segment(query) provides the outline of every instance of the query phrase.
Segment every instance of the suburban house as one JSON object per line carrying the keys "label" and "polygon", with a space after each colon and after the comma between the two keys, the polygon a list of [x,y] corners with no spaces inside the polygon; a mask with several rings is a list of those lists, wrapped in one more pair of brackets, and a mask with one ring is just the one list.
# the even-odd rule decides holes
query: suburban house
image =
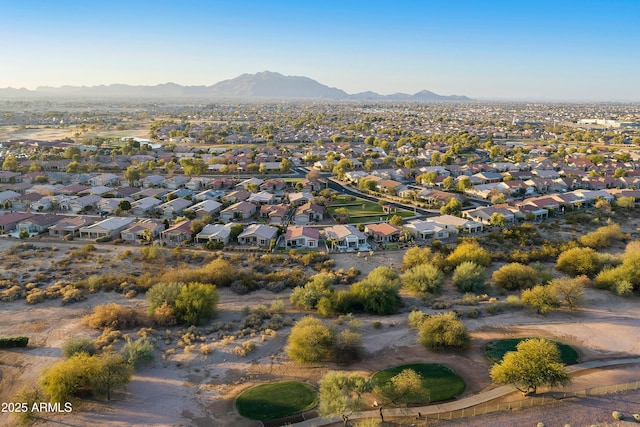
{"label": "suburban house", "polygon": [[495,214],[503,215],[509,225],[510,224],[515,222],[515,214],[510,210],[503,207],[490,206],[486,207],[480,207],[470,210],[463,212],[463,217],[488,225],[491,223],[491,217]]}
{"label": "suburban house", "polygon": [[450,215],[442,215],[430,218],[427,220],[433,222],[449,231],[450,235],[452,233],[458,234],[459,232],[468,233],[475,233],[483,231],[483,224],[479,222]]}
{"label": "suburban house", "polygon": [[297,225],[306,225],[312,222],[318,221],[322,221],[324,216],[324,207],[308,202],[301,206],[296,209],[293,216],[293,222]]}
{"label": "suburban house", "polygon": [[127,228],[120,232],[120,237],[125,241],[134,242],[147,239],[156,239],[164,229],[164,225],[161,221],[149,219],[142,219],[134,222]]}
{"label": "suburban house", "polygon": [[276,205],[264,205],[260,207],[260,217],[262,218],[269,219],[270,222],[282,224],[287,220],[290,210],[289,206],[284,204],[280,204]]}
{"label": "suburban house", "polygon": [[192,221],[188,220],[184,220],[160,232],[160,237],[162,241],[171,244],[177,244],[190,241],[192,237],[192,233],[190,225]]}
{"label": "suburban house", "polygon": [[223,204],[214,200],[204,200],[199,202],[192,206],[191,206],[190,210],[194,212],[199,219],[205,216],[214,214],[220,211]]}
{"label": "suburban house", "polygon": [[30,233],[41,233],[46,231],[50,227],[54,225],[63,218],[62,216],[53,214],[38,214],[23,220],[19,222],[16,226],[16,231],[20,232],[22,231],[26,231]]}
{"label": "suburban house", "polygon": [[8,233],[16,229],[17,224],[22,221],[35,216],[31,213],[21,212],[12,212],[0,216],[0,231],[4,233]]}
{"label": "suburban house", "polygon": [[183,187],[191,179],[182,175],[177,175],[166,179],[165,178],[164,185],[167,189],[174,190]]}
{"label": "suburban house", "polygon": [[233,191],[223,196],[222,199],[223,201],[235,203],[236,202],[245,201],[250,197],[251,193],[247,191],[242,189],[243,190],[239,190]]}
{"label": "suburban house", "polygon": [[349,224],[347,225],[335,225],[324,229],[325,239],[328,248],[342,252],[347,251],[349,252],[354,251],[369,250],[366,241],[367,240],[366,235],[359,231],[355,226]]}
{"label": "suburban house", "polygon": [[443,227],[433,222],[422,220],[412,220],[403,225],[403,228],[412,235],[414,239],[422,241],[439,240],[443,240],[449,238],[449,231]]}
{"label": "suburban house", "polygon": [[225,209],[220,212],[220,219],[225,222],[228,222],[235,219],[248,219],[256,213],[256,206],[251,203],[242,201],[234,204]]}
{"label": "suburban house", "polygon": [[174,199],[159,205],[158,208],[163,214],[164,218],[169,218],[180,215],[184,212],[184,210],[192,205],[192,202],[188,200],[180,198]]}
{"label": "suburban house", "polygon": [[257,205],[273,205],[276,201],[276,197],[274,194],[264,191],[259,192],[251,194],[247,200],[249,202],[253,203]]}
{"label": "suburban house", "polygon": [[162,186],[166,178],[160,175],[154,174],[155,175],[150,175],[145,177],[141,180],[143,187],[147,188],[154,187],[158,187]]}
{"label": "suburban house", "polygon": [[132,208],[131,211],[133,215],[140,216],[144,216],[151,213],[156,212],[157,208],[162,202],[158,199],[154,197],[146,197],[135,201],[131,203]]}
{"label": "suburban house", "polygon": [[232,222],[227,224],[207,224],[195,237],[195,241],[199,243],[214,242],[218,242],[224,245],[228,244],[230,239],[231,229],[234,224]]}
{"label": "suburban house", "polygon": [[320,241],[320,231],[316,228],[300,226],[289,226],[285,234],[284,241],[287,248],[317,249]]}
{"label": "suburban house", "polygon": [[90,194],[85,196],[79,197],[70,201],[69,204],[69,208],[72,212],[77,213],[92,209],[97,207],[98,204],[103,198],[97,195]]}
{"label": "suburban house", "polygon": [[120,236],[120,232],[129,226],[134,220],[134,218],[128,217],[111,217],[101,221],[80,228],[80,238],[94,239],[110,237],[115,238]]}
{"label": "suburban house", "polygon": [[0,204],[4,204],[6,206],[12,206],[13,201],[18,199],[21,195],[21,194],[11,190],[6,190],[1,192],[0,193]]}
{"label": "suburban house", "polygon": [[305,204],[314,200],[315,197],[311,193],[305,192],[296,192],[288,194],[288,196],[289,202],[295,206],[300,206]]}
{"label": "suburban house", "polygon": [[73,216],[71,217],[65,217],[49,228],[49,235],[53,237],[58,237],[63,238],[69,235],[76,237],[80,235],[80,229],[96,222],[96,220],[88,217],[80,216]]}
{"label": "suburban house", "polygon": [[399,241],[403,229],[399,226],[394,225],[387,223],[380,223],[376,224],[369,224],[365,225],[364,232],[370,236],[372,236],[374,241],[377,243],[382,243],[382,244],[395,242]]}
{"label": "suburban house", "polygon": [[278,228],[266,225],[258,224],[250,224],[238,237],[238,242],[242,245],[251,245],[263,247],[269,247],[271,240],[277,238]]}
{"label": "suburban house", "polygon": [[114,186],[120,184],[120,176],[110,173],[104,173],[91,177],[88,181],[89,185],[94,187],[103,186]]}

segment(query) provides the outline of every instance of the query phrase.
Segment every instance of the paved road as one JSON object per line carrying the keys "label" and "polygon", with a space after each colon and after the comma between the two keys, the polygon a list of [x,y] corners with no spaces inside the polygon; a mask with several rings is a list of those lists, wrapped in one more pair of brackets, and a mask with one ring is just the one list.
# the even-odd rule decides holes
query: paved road
{"label": "paved road", "polygon": [[[465,409],[486,403],[495,399],[505,396],[514,392],[515,388],[512,386],[501,386],[494,389],[461,399],[444,403],[418,407],[412,407],[409,414],[406,408],[399,408],[385,409],[384,414],[385,418],[399,417],[405,417],[412,414],[416,415],[418,412],[424,416],[431,416],[440,413]],[[570,375],[590,369],[603,368],[640,363],[640,358],[626,358],[622,359],[598,360],[569,366],[566,368]],[[338,417],[332,418],[316,418],[293,424],[292,425],[296,427],[309,427],[326,425],[343,421]],[[366,419],[378,417],[378,410],[371,410],[352,414],[349,420]]]}

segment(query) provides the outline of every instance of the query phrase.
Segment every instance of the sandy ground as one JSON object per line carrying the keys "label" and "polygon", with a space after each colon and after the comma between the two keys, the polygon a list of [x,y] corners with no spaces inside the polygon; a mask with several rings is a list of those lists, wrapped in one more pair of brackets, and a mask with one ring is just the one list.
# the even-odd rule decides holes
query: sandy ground
{"label": "sandy ground", "polygon": [[[157,361],[136,373],[124,392],[117,394],[111,402],[86,402],[76,406],[71,414],[46,414],[39,426],[74,426],[101,425],[105,427],[128,426],[255,426],[260,424],[240,418],[234,410],[233,399],[242,390],[254,384],[282,378],[301,379],[313,384],[328,369],[344,369],[334,365],[300,366],[288,361],[284,353],[288,328],[284,328],[274,337],[247,337],[227,345],[213,337],[214,352],[208,355],[186,352],[173,341],[167,345],[160,339]],[[543,336],[557,339],[572,345],[579,351],[581,362],[611,357],[640,356],[639,326],[640,322],[640,308],[637,297],[623,299],[602,291],[588,290],[585,309],[574,311],[558,311],[543,317],[527,311],[515,311],[464,321],[472,334],[472,347],[463,352],[433,354],[415,344],[416,332],[407,328],[406,321],[408,306],[402,313],[387,317],[361,316],[363,339],[368,356],[365,360],[349,369],[370,373],[385,367],[411,362],[436,362],[449,366],[461,375],[467,384],[464,395],[470,395],[493,387],[488,376],[489,365],[482,351],[489,340],[502,337],[529,336]],[[55,362],[60,356],[60,347],[68,337],[83,335],[94,337],[98,334],[81,323],[81,317],[97,305],[112,301],[144,308],[146,303],[142,297],[127,299],[117,293],[99,293],[82,302],[62,307],[57,300],[31,306],[22,301],[1,304],[0,335],[27,335],[31,337],[30,348],[0,352],[0,401],[8,401],[22,387],[34,387],[41,369]],[[277,298],[287,299],[287,295],[260,291],[242,297],[222,288],[220,295],[218,321],[237,323],[243,318],[242,307],[269,303]],[[365,273],[380,265],[399,267],[402,254],[389,252],[371,257],[342,254],[335,256],[336,268],[355,266]],[[257,350],[245,357],[236,356],[231,349],[247,339],[257,343]],[[614,378],[619,383],[639,378],[637,369],[618,373]],[[285,318],[295,322],[306,314],[291,307],[287,300]],[[611,381],[610,373],[583,380],[591,384]],[[11,426],[12,422],[7,414],[0,414],[0,426]],[[381,320],[382,328],[374,329],[371,324]],[[490,423],[465,425],[508,425]],[[127,331],[134,337],[136,331]],[[166,353],[173,348],[174,354]]]}

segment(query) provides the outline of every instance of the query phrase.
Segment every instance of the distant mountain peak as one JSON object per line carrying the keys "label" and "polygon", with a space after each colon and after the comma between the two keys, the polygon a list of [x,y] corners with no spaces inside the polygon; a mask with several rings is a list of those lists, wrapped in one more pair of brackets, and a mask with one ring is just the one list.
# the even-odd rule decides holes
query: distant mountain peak
{"label": "distant mountain peak", "polygon": [[221,81],[211,86],[184,86],[171,82],[150,86],[137,86],[122,84],[116,84],[92,86],[66,86],[58,87],[42,86],[33,91],[12,88],[0,89],[0,95],[10,98],[19,97],[27,97],[36,98],[40,96],[112,98],[245,98],[298,99],[353,100],[401,100],[426,101],[469,100],[466,96],[442,96],[427,90],[423,90],[412,95],[401,93],[382,95],[369,91],[351,95],[340,89],[327,86],[305,76],[286,76],[280,73],[271,71],[264,71],[253,74],[242,74],[235,78]]}

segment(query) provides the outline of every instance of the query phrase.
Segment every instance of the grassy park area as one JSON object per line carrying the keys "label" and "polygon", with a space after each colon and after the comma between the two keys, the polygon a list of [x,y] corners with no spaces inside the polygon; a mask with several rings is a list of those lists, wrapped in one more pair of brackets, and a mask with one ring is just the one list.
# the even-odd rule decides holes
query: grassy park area
{"label": "grassy park area", "polygon": [[452,370],[444,365],[431,363],[425,363],[421,364],[409,364],[396,366],[379,371],[374,374],[373,379],[374,383],[379,384],[383,384],[388,381],[394,376],[406,369],[411,369],[422,376],[424,387],[429,390],[430,396],[430,402],[411,402],[417,404],[423,404],[447,400],[451,399],[460,394],[464,391],[465,385],[461,377]]}
{"label": "grassy park area", "polygon": [[247,418],[255,420],[269,420],[284,417],[302,412],[311,409],[317,405],[317,393],[312,387],[307,384],[296,381],[284,381],[259,385],[248,389],[239,395],[236,401],[236,407],[239,414]]}
{"label": "grassy park area", "polygon": [[[522,337],[520,338],[515,338],[503,339],[489,342],[486,346],[485,353],[490,360],[494,362],[500,362],[507,352],[516,351],[516,347],[520,342],[532,338],[530,337]],[[576,364],[578,360],[578,352],[569,345],[556,341],[552,341],[557,345],[560,352],[561,361],[566,365]]]}

